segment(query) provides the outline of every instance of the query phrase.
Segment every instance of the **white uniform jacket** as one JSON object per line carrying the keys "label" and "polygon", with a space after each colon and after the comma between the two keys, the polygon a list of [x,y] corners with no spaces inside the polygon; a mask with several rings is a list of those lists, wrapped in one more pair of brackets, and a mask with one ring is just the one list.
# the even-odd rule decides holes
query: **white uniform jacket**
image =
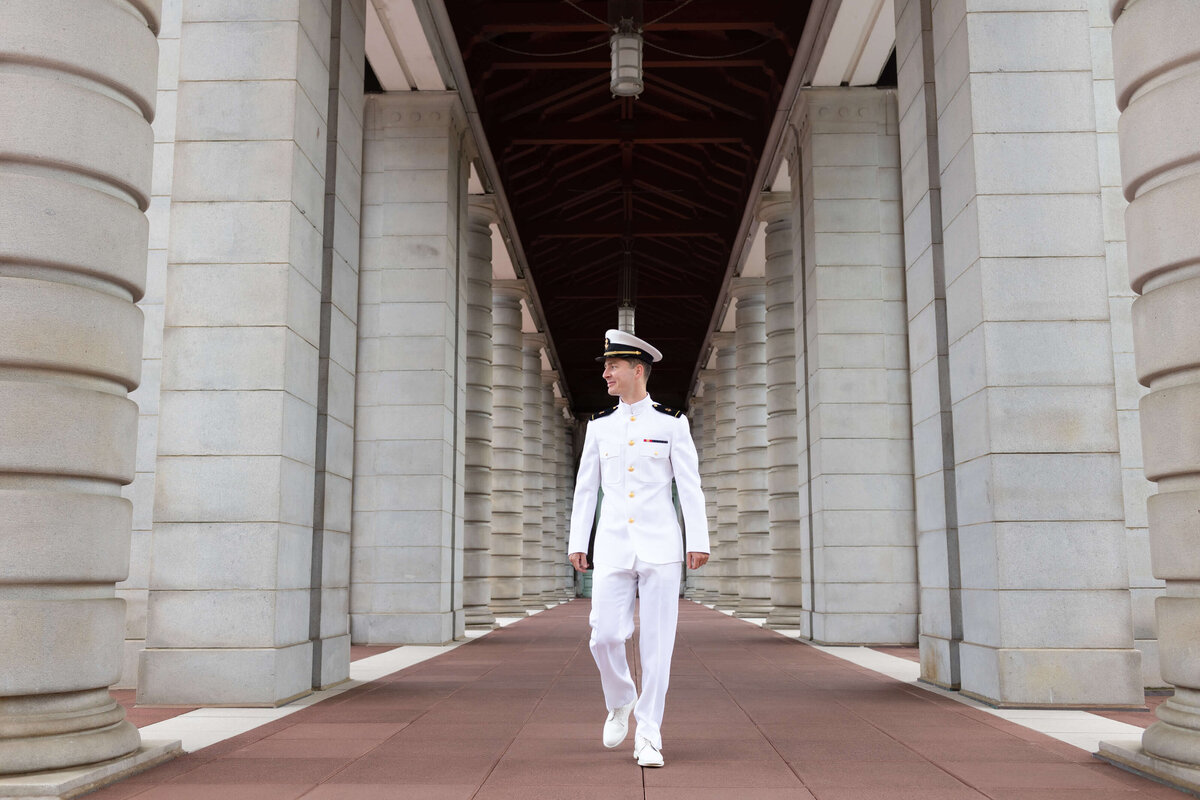
{"label": "white uniform jacket", "polygon": [[649,396],[633,404],[619,403],[617,408],[597,414],[588,423],[575,490],[568,553],[587,552],[599,487],[604,493],[592,557],[596,564],[631,570],[636,558],[644,562],[662,564],[682,561],[685,549],[672,496],[672,479],[676,484],[686,532],[687,552],[710,552],[705,503],[698,473],[698,458],[687,419],[679,412],[656,406]]}

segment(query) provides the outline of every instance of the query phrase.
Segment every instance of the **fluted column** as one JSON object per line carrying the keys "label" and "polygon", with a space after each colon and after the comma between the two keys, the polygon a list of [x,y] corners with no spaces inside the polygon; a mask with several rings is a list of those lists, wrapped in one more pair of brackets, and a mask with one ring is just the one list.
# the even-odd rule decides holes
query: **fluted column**
{"label": "fluted column", "polygon": [[1200,259],[1200,243],[1194,230],[1200,205],[1200,143],[1194,135],[1200,116],[1195,99],[1200,93],[1200,19],[1186,0],[1132,0],[1112,3],[1114,23],[1112,42],[1118,106],[1122,111],[1118,126],[1124,195],[1130,202],[1125,216],[1131,286],[1140,296],[1133,304],[1134,344],[1139,381],[1150,390],[1140,403],[1145,474],[1159,489],[1148,501],[1149,531],[1154,576],[1166,582],[1165,596],[1155,600],[1162,677],[1175,687],[1175,695],[1157,708],[1158,721],[1144,732],[1141,751],[1133,753],[1102,744],[1102,754],[1196,792],[1200,788],[1200,590],[1200,411],[1200,281],[1195,266]]}
{"label": "fluted column", "polygon": [[523,543],[524,397],[521,300],[527,295],[519,281],[497,281],[493,288],[493,426],[491,548],[489,562],[491,609],[496,616],[514,616],[526,614],[520,600],[523,592],[522,553]]}
{"label": "fluted column", "polygon": [[795,371],[796,359],[796,332],[794,323],[792,224],[793,206],[790,193],[766,193],[761,197],[759,217],[766,222],[765,237],[766,263],[765,267],[766,407],[768,512],[771,557],[770,612],[767,625],[774,628],[799,628],[801,623],[803,558],[800,517]]}
{"label": "fluted column", "polygon": [[466,431],[463,600],[466,626],[489,628],[496,624],[491,608],[490,563],[492,514],[493,418],[492,272],[491,225],[497,221],[492,197],[470,197],[468,215],[467,268],[466,406],[465,411]]}
{"label": "fluted column", "polygon": [[717,350],[717,407],[716,430],[717,539],[720,561],[719,593],[715,603],[721,608],[730,609],[736,607],[740,594],[738,571],[738,519],[736,461],[736,406],[735,402],[736,362],[736,351],[733,332],[714,333],[713,343]]}
{"label": "fluted column", "polygon": [[736,458],[739,600],[737,616],[765,617],[770,611],[770,573],[771,561],[768,522],[768,510],[766,417],[765,288],[762,279],[739,279],[731,290],[736,300]]}
{"label": "fluted column", "polygon": [[555,406],[554,384],[558,379],[558,373],[553,370],[546,370],[541,373],[542,452],[541,469],[543,483],[542,498],[542,541],[541,570],[544,578],[540,595],[545,603],[555,603],[559,598],[557,594],[558,535],[559,531],[557,520],[558,488],[557,461],[560,448],[560,439]]}
{"label": "fluted column", "polygon": [[138,409],[126,395],[139,384],[143,317],[134,303],[144,292],[153,137],[149,120],[154,114],[157,61],[157,4],[9,2],[0,6],[0,111],[4,175],[0,182],[0,429],[0,553],[0,774],[62,768],[120,757],[139,749],[139,735],[106,689],[120,678],[125,621],[124,601],[114,596],[114,584],[128,575],[132,507],[119,493],[133,479]]}
{"label": "fluted column", "polygon": [[524,423],[523,439],[524,515],[522,557],[522,604],[528,608],[545,608],[541,597],[546,577],[542,560],[542,506],[543,484],[542,466],[543,446],[542,440],[543,418],[542,406],[541,351],[545,344],[544,335],[536,333],[525,333],[523,337]]}

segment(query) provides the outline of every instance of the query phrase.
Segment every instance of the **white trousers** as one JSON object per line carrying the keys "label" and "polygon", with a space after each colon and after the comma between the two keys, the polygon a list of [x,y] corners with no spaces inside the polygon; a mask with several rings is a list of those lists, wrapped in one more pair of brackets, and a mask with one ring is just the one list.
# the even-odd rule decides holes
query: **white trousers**
{"label": "white trousers", "polygon": [[[606,705],[610,710],[637,700],[634,715],[637,725],[637,735],[648,739],[658,750],[662,748],[661,727],[677,625],[681,563],[651,564],[635,560],[633,569],[625,569],[596,565],[593,571],[590,648],[600,673]],[[639,618],[641,628],[638,643],[640,654],[642,691],[639,698],[626,658],[625,642],[634,632],[634,610],[635,594],[640,597]]]}

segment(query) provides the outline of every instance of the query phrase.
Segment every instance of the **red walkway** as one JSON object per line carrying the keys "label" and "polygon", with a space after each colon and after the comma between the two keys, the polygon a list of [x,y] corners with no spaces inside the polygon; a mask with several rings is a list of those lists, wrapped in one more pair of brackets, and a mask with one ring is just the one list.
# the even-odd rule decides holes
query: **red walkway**
{"label": "red walkway", "polygon": [[632,735],[618,750],[606,751],[599,742],[604,710],[596,671],[587,649],[587,601],[577,601],[540,614],[420,664],[86,796],[91,800],[208,800],[360,800],[418,798],[425,800],[634,800],[812,800],[1181,800],[1187,796],[1097,761],[1083,751],[959,703],[860,668],[806,646],[689,602],[682,603],[671,690],[663,731],[666,768],[642,770],[632,759]]}

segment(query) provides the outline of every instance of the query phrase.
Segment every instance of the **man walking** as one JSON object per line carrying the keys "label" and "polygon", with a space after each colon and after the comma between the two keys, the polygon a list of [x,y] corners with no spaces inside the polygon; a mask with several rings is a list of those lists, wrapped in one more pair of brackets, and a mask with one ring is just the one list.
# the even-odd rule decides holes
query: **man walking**
{"label": "man walking", "polygon": [[[674,480],[683,514],[688,566],[696,570],[708,561],[709,545],[705,505],[699,477],[697,453],[683,413],[654,403],[645,390],[652,363],[662,360],[661,353],[644,340],[619,330],[608,330],[605,339],[603,375],[610,395],[620,397],[618,405],[593,415],[587,427],[575,491],[568,550],[571,563],[578,572],[587,569],[587,550],[599,489],[605,493],[594,543],[590,648],[600,673],[608,714],[603,731],[603,745],[613,749],[626,738],[631,710],[638,724],[634,755],[641,767],[663,766],[661,728],[677,622],[679,585],[684,545],[671,493]],[[633,635],[635,594],[639,599],[642,692],[639,698],[625,657],[625,641]]]}

